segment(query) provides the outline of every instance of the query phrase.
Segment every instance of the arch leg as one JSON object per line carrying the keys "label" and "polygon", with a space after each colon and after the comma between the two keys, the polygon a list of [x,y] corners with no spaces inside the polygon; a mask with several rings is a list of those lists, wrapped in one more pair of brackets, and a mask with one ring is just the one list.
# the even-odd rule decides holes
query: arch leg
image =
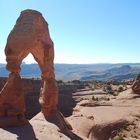
{"label": "arch leg", "polygon": [[53,59],[54,57],[53,52],[54,54],[53,46],[50,47],[46,46],[38,46],[38,50],[37,48],[35,49],[31,52],[33,56],[38,63],[40,67],[42,74],[42,82],[40,92],[40,96],[39,101],[41,105],[41,109],[43,114],[46,116],[50,116],[50,115],[55,113],[58,109],[58,89],[57,84],[55,80],[55,77],[53,65]]}
{"label": "arch leg", "polygon": [[[16,51],[15,51],[10,48],[11,52],[9,53],[6,53],[7,67],[7,68],[10,72],[8,80],[3,88],[0,93],[0,127],[15,126],[22,125],[26,123],[27,123],[27,121],[24,116],[25,108],[24,99],[24,95],[21,78],[19,73],[20,71],[20,64],[22,60],[25,57],[19,57],[20,53],[15,54]],[[28,55],[25,53],[24,53],[24,56]],[[10,53],[12,52],[14,52],[15,53]],[[8,47],[7,50],[9,49]]]}
{"label": "arch leg", "polygon": [[[55,77],[53,64],[54,54],[53,45],[51,46],[41,46],[37,48],[39,49],[33,49],[35,50],[31,52],[33,53],[32,54],[39,65],[42,73],[42,83],[40,92],[40,96],[39,101],[41,105],[41,108],[42,112],[48,121],[53,123],[57,125],[61,130],[61,131],[65,131],[69,132],[66,130],[72,129],[71,125],[69,124],[67,120],[66,121],[64,117],[58,110],[58,89],[57,84],[55,80]],[[39,51],[34,51],[36,50],[38,50]]]}

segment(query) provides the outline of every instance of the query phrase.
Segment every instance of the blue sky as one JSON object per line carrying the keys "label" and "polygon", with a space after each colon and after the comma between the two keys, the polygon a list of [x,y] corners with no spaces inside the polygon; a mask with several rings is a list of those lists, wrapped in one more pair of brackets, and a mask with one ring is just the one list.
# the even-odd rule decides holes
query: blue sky
{"label": "blue sky", "polygon": [[[10,0],[12,1],[1,0],[0,3],[0,63],[5,62],[4,49],[9,32],[11,31],[21,11],[25,9],[34,9],[40,11],[49,24],[49,28],[52,40],[54,41],[55,47],[55,63],[125,63],[123,62],[133,63],[140,62],[140,0],[68,0],[31,0],[27,1],[23,0]],[[29,63],[34,62],[32,57],[30,56],[23,60]]]}

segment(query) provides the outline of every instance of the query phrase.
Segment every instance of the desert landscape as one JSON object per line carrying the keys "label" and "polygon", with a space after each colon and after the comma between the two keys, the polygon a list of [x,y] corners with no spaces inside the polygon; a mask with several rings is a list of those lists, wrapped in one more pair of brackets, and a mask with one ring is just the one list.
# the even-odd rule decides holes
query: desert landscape
{"label": "desert landscape", "polygon": [[[108,139],[117,140],[139,140],[140,138],[140,94],[134,94],[132,90],[132,85],[135,79],[129,79],[121,82],[117,81],[110,81],[106,82],[100,81],[82,81],[76,80],[69,82],[58,81],[59,89],[59,108],[69,122],[72,126],[73,130],[69,132],[62,133],[58,126],[54,125],[55,123],[51,123],[45,120],[45,119],[40,111],[40,106],[38,101],[39,97],[40,83],[41,81],[38,79],[22,79],[24,88],[25,100],[26,106],[26,110],[25,114],[29,121],[29,124],[23,126],[10,128],[0,129],[1,136],[5,140],[11,140],[20,139],[27,140],[25,139],[33,140],[40,139],[38,140],[50,139],[59,140],[57,139],[87,140],[110,140]],[[0,88],[2,88],[8,78],[0,78]]]}
{"label": "desert landscape", "polygon": [[140,30],[139,25],[140,1],[117,0],[111,1],[97,0],[85,1],[80,0],[74,1],[61,1],[56,0],[52,1],[21,1],[13,0],[12,2],[8,1],[3,1],[0,5],[0,26],[1,30],[0,35],[0,103],[0,140],[140,140],[140,64],[139,59],[140,45],[139,36]]}

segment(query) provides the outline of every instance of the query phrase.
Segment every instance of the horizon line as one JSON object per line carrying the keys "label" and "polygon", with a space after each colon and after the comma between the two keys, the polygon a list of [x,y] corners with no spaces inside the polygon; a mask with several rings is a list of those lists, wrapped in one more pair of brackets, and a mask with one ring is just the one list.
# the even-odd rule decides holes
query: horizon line
{"label": "horizon line", "polygon": [[[88,65],[101,64],[140,64],[140,62],[120,62],[116,63],[106,62],[101,62],[97,63],[53,63],[56,64],[61,64],[74,65]],[[31,64],[39,64],[36,62],[30,63],[22,62],[21,65],[26,64],[26,65]],[[8,63],[0,63],[1,64],[5,64],[5,65]]]}

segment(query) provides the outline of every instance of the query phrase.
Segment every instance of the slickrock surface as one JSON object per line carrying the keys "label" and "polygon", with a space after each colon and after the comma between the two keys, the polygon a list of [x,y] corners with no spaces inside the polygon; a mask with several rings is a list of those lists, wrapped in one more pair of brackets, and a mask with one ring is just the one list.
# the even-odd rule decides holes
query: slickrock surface
{"label": "slickrock surface", "polygon": [[[40,113],[37,115],[26,125],[18,127],[14,127],[2,129],[1,127],[0,132],[0,136],[1,134],[0,140],[71,140],[69,139],[77,140],[81,140],[83,139],[85,140],[88,139],[83,136],[79,136],[79,134],[71,131],[67,132],[64,133],[66,134],[61,133],[59,128],[54,124],[47,121],[46,120],[44,117],[45,116],[41,113]],[[85,119],[84,121],[86,121]]]}
{"label": "slickrock surface", "polygon": [[[0,128],[0,133],[2,140],[58,140],[71,140],[69,139],[76,140],[107,140],[115,133],[124,137],[124,139],[129,140],[134,140],[132,139],[139,140],[140,138],[140,96],[132,93],[131,89],[129,89],[123,92],[122,92],[117,96],[108,95],[100,94],[101,95],[94,94],[94,96],[95,100],[98,96],[98,101],[95,102],[102,102],[102,104],[93,107],[91,106],[81,106],[80,103],[85,101],[94,102],[94,100],[91,100],[90,97],[89,93],[91,93],[91,91],[87,91],[87,95],[86,95],[84,90],[84,96],[79,97],[79,96],[73,98],[83,98],[83,100],[79,102],[75,108],[74,109],[73,115],[67,118],[68,122],[69,121],[73,128],[73,130],[68,132],[68,131],[61,133],[59,128],[54,124],[49,122],[43,117],[42,113],[40,113],[30,120],[28,125],[17,127],[5,129]],[[109,106],[104,106],[105,103],[111,105]],[[106,98],[110,98],[107,101]]]}
{"label": "slickrock surface", "polygon": [[[122,135],[126,137],[130,140],[133,138],[135,138],[138,140],[140,139],[140,96],[135,94],[133,94],[131,89],[129,89],[125,91],[120,93],[119,96],[103,95],[94,95],[94,100],[89,100],[89,95],[81,98],[85,99],[80,102],[79,102],[75,109],[74,115],[75,114],[76,115],[89,117],[90,119],[93,115],[96,126],[94,126],[91,132],[90,139],[103,140],[108,140],[113,130],[117,130],[119,135]],[[94,102],[95,99],[99,99],[95,101]],[[122,129],[120,132],[120,128]]]}

